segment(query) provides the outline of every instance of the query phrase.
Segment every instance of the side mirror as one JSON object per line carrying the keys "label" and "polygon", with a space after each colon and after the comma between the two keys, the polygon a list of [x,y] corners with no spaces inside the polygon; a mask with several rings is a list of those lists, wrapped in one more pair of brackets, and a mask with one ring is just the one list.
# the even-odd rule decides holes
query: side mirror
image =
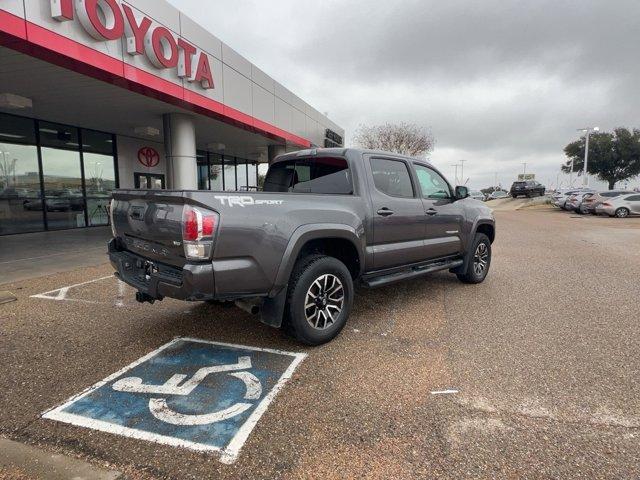
{"label": "side mirror", "polygon": [[463,186],[457,186],[455,189],[455,196],[456,200],[460,200],[469,197],[469,191],[467,187]]}

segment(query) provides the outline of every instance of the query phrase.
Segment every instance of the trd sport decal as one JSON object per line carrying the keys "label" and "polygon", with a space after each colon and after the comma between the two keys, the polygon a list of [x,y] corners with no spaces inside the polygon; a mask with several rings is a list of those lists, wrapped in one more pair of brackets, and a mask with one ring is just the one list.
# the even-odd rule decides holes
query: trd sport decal
{"label": "trd sport decal", "polygon": [[280,200],[267,200],[255,199],[249,196],[215,196],[215,198],[221,202],[223,206],[227,205],[230,207],[238,206],[241,207],[254,206],[271,205],[278,206],[283,205],[284,201]]}

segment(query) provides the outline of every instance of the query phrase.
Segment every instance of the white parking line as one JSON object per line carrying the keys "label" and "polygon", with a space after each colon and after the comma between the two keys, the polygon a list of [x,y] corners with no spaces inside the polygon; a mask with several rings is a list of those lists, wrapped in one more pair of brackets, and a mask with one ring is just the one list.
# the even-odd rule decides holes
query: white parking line
{"label": "white parking line", "polygon": [[458,390],[450,389],[451,390],[433,391],[432,390],[431,395],[443,395],[456,394],[460,392]]}
{"label": "white parking line", "polygon": [[67,286],[47,292],[31,296],[30,298],[35,298],[58,301],[70,301],[66,297],[70,289],[71,289],[98,282],[111,278],[116,278],[112,275],[107,276],[96,279],[73,285]]}

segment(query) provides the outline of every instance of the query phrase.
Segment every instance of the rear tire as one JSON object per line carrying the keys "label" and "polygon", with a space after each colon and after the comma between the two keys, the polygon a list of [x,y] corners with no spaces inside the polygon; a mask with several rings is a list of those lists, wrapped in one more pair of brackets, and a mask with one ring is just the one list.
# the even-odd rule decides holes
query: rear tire
{"label": "rear tire", "polygon": [[618,218],[626,218],[629,216],[630,212],[628,209],[623,207],[624,208],[620,208],[615,211],[615,216]]}
{"label": "rear tire", "polygon": [[351,274],[347,267],[336,258],[322,255],[312,255],[298,260],[291,277],[288,293],[287,306],[285,314],[284,330],[299,341],[308,345],[315,346],[329,342],[339,334],[344,327],[350,314],[353,302],[354,290]]}
{"label": "rear tire", "polygon": [[485,234],[477,233],[472,248],[472,255],[467,266],[466,272],[456,275],[461,282],[469,284],[478,284],[483,282],[486,278],[490,269],[492,252],[491,246],[491,242]]}

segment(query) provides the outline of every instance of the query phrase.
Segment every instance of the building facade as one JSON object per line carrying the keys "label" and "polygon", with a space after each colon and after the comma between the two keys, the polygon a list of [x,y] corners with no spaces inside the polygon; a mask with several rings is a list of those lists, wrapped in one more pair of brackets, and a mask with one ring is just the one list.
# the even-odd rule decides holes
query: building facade
{"label": "building facade", "polygon": [[247,191],[258,190],[261,167],[277,154],[302,148],[342,145],[344,130],[164,0],[1,0],[0,5],[0,235],[104,225],[108,223],[107,206],[113,188],[170,189],[199,189]]}

